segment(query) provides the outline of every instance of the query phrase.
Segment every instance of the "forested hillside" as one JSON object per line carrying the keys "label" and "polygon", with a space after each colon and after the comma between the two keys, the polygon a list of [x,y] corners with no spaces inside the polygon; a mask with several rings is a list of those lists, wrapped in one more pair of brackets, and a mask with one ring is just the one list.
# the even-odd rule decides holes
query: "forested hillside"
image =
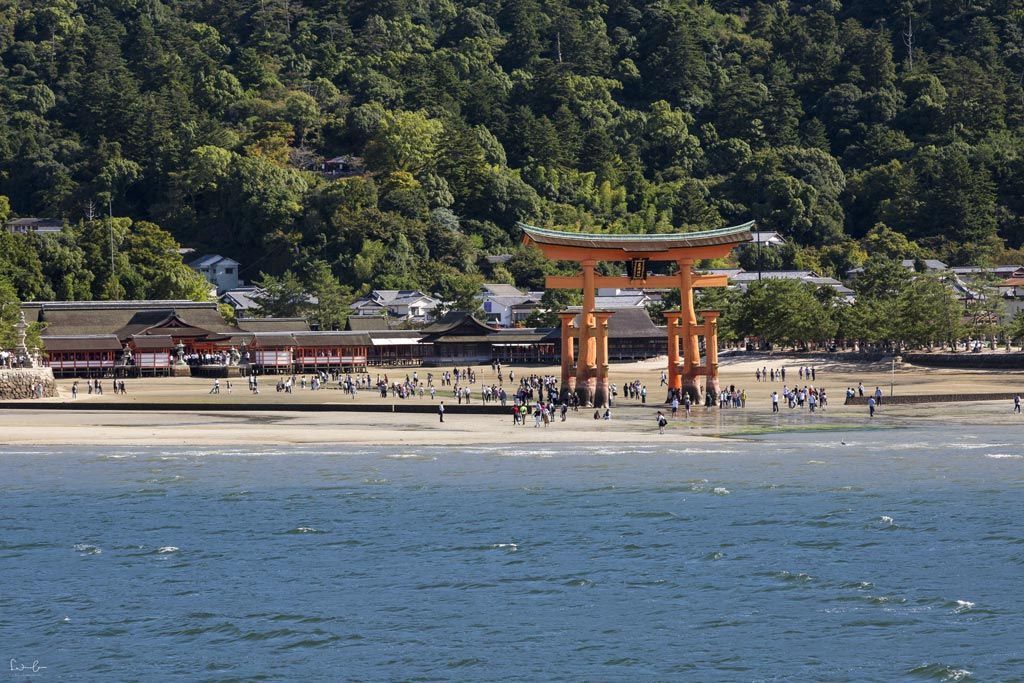
{"label": "forested hillside", "polygon": [[[0,194],[8,197],[10,214],[63,217],[79,228],[70,237],[3,237],[0,270],[23,298],[188,295],[196,285],[185,276],[153,281],[165,229],[181,244],[235,257],[248,280],[292,270],[301,279],[336,277],[346,285],[428,289],[456,298],[474,290],[481,277],[537,286],[546,264],[518,247],[517,221],[615,231],[670,231],[712,228],[753,219],[794,239],[801,248],[772,254],[773,267],[802,266],[837,275],[863,262],[873,244],[891,256],[936,256],[951,262],[1017,259],[1024,234],[1024,0],[819,0],[815,2],[483,0],[0,0]],[[317,172],[319,161],[340,155],[365,157],[367,174],[332,180]],[[101,226],[109,208],[120,221],[114,245],[121,263],[111,278],[109,233]],[[516,256],[505,266],[490,266],[482,256],[502,252]]]}

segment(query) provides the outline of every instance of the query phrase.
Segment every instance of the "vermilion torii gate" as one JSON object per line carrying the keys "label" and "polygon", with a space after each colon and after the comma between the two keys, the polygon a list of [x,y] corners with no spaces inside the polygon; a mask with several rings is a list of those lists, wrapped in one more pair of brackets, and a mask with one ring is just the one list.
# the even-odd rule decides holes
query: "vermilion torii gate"
{"label": "vermilion torii gate", "polygon": [[[697,323],[693,294],[695,288],[727,286],[726,276],[694,274],[693,265],[697,260],[725,257],[739,244],[751,241],[753,221],[742,225],[715,230],[689,233],[626,235],[564,232],[521,224],[524,244],[535,244],[548,259],[579,262],[582,271],[575,276],[547,276],[546,287],[552,289],[583,289],[583,307],[560,313],[562,343],[561,364],[563,397],[574,391],[585,405],[602,407],[608,404],[608,320],[613,312],[595,309],[596,288],[679,288],[681,310],[665,312],[668,340],[668,386],[681,397],[684,390],[695,402],[700,400],[699,376],[705,376],[708,390],[718,392],[717,327],[718,311],[702,311],[703,323]],[[599,261],[628,261],[628,276],[597,276],[594,269]],[[674,275],[648,275],[647,261],[668,261],[677,263],[678,273]],[[699,339],[705,337],[707,357],[705,365],[700,364]]]}

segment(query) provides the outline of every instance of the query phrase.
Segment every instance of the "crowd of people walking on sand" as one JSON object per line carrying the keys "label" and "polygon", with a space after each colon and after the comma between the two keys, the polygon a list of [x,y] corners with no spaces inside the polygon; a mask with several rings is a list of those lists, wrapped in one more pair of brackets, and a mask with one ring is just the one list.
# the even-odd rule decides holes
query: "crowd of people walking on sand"
{"label": "crowd of people walking on sand", "polygon": [[[763,382],[767,382],[786,381],[786,367],[776,368],[763,367],[755,370],[755,381],[759,383]],[[812,382],[816,381],[817,368],[812,367],[800,366],[798,369],[798,376],[801,381],[807,381]]]}
{"label": "crowd of people walking on sand", "polygon": [[[100,379],[85,380],[87,395],[104,395],[103,384]],[[111,388],[114,395],[127,395],[127,386],[124,379],[111,379]],[[75,380],[72,385],[71,390],[72,399],[77,399],[80,392],[79,381]]]}
{"label": "crowd of people walking on sand", "polygon": [[[828,404],[828,398],[826,390],[822,387],[815,387],[811,385],[806,385],[802,388],[795,386],[791,388],[783,384],[781,392],[781,399],[790,409],[805,408],[813,414],[816,410],[826,408]],[[771,395],[772,413],[779,413],[780,391],[772,391]]]}

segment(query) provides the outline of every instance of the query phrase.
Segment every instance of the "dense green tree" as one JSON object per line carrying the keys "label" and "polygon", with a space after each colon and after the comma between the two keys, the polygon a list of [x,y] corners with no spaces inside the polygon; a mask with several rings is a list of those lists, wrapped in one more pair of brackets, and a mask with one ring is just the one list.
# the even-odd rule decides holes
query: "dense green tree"
{"label": "dense green tree", "polygon": [[252,297],[258,307],[256,312],[258,316],[273,317],[294,317],[302,315],[309,307],[309,300],[305,286],[299,278],[291,271],[287,271],[279,277],[263,273],[254,283],[259,289]]}
{"label": "dense green tree", "polygon": [[[229,256],[276,277],[323,260],[344,286],[432,286],[448,267],[470,276],[488,253],[516,253],[507,272],[520,287],[539,287],[544,270],[519,253],[517,221],[615,232],[705,229],[752,219],[794,241],[771,267],[810,267],[837,274],[861,262],[864,249],[893,258],[936,257],[957,264],[999,259],[1024,244],[1024,95],[1024,41],[1017,4],[1002,2],[763,1],[625,0],[602,4],[535,0],[428,2],[348,0],[161,3],[115,0],[32,0],[0,8],[0,199],[0,216],[54,216],[73,226],[70,236],[0,243],[0,270],[22,298],[135,296],[188,291],[187,272],[142,247],[146,223],[158,225],[182,245]],[[341,178],[319,172],[324,161],[340,155],[366,160]],[[864,239],[879,223],[912,243],[912,255],[888,236]],[[912,51],[903,40],[908,21],[916,29]]]}
{"label": "dense green tree", "polygon": [[918,346],[932,345],[936,343],[950,342],[960,337],[963,332],[963,314],[962,305],[956,300],[947,284],[934,277],[925,276],[917,278],[903,289],[895,303],[894,336],[905,343]]}
{"label": "dense green tree", "polygon": [[328,263],[318,259],[310,265],[307,278],[308,282],[307,290],[316,301],[311,310],[311,315],[322,330],[342,329],[351,311],[350,306],[354,297],[351,288],[341,284]]}
{"label": "dense green tree", "polygon": [[799,281],[778,279],[752,283],[741,302],[735,321],[735,329],[739,335],[756,337],[767,343],[788,346],[803,346],[811,342],[832,339],[838,327],[831,313],[815,295],[813,287]]}
{"label": "dense green tree", "polygon": [[133,295],[145,299],[188,299],[200,301],[209,299],[210,285],[201,275],[184,264],[178,251],[179,245],[171,235],[153,223],[143,221],[134,224],[125,244],[125,254],[131,265],[132,279],[138,283]]}

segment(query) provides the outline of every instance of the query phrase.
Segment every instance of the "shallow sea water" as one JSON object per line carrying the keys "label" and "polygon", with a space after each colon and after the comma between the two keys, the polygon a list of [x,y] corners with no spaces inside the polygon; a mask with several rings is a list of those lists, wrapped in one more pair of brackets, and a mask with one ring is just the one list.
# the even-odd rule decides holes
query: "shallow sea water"
{"label": "shallow sea water", "polygon": [[1024,680],[1024,449],[1018,428],[940,428],[776,435],[762,440],[640,447],[586,448],[567,453],[562,447],[166,449],[0,449],[0,656],[47,669],[10,675],[33,680],[686,680],[761,681]]}

